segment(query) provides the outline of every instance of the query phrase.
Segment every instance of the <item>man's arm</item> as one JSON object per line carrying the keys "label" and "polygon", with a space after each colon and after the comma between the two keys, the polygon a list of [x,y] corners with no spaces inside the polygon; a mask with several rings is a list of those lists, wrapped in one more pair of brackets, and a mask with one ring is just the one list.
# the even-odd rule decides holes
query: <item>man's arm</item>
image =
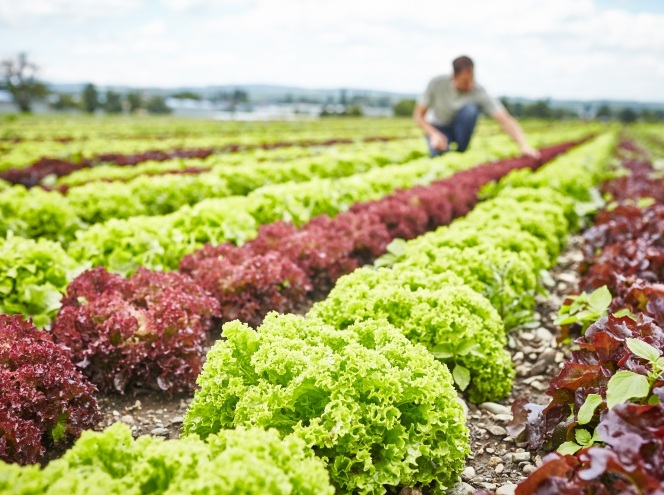
{"label": "man's arm", "polygon": [[417,124],[429,137],[432,148],[440,150],[446,150],[448,145],[447,137],[426,121],[425,116],[428,108],[420,103],[417,102],[413,114],[413,118]]}
{"label": "man's arm", "polygon": [[491,115],[500,125],[505,132],[518,144],[524,156],[525,155],[534,158],[540,158],[540,154],[539,151],[529,146],[524,133],[521,127],[515,119],[503,108],[501,108]]}

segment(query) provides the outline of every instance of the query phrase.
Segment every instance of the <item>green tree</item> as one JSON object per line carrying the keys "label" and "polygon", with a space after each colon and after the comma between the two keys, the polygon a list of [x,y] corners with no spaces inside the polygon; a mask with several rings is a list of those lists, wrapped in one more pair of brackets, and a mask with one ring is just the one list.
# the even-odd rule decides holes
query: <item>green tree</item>
{"label": "green tree", "polygon": [[362,108],[358,105],[350,105],[346,107],[346,108],[343,115],[354,117],[359,117],[363,116]]}
{"label": "green tree", "polygon": [[618,117],[621,122],[626,123],[631,123],[637,120],[638,115],[632,108],[627,107],[622,109],[618,113]]}
{"label": "green tree", "polygon": [[93,84],[89,83],[85,87],[82,94],[82,101],[83,109],[88,113],[93,113],[100,107],[99,96],[96,88]]}
{"label": "green tree", "polygon": [[160,96],[154,96],[147,101],[145,107],[150,113],[155,114],[166,114],[171,113],[172,109],[167,106],[165,102],[165,98]]}
{"label": "green tree", "polygon": [[552,110],[549,103],[549,100],[539,100],[532,104],[524,106],[524,117],[531,118],[549,119],[552,118]]}
{"label": "green tree", "polygon": [[73,95],[64,93],[60,93],[62,94],[58,94],[54,102],[50,104],[50,107],[58,111],[74,110],[79,108],[79,103],[75,100]]}
{"label": "green tree", "polygon": [[44,97],[48,94],[48,90],[45,84],[36,79],[36,75],[38,71],[38,67],[34,64],[28,61],[26,53],[20,53],[17,57],[4,59],[0,64],[1,76],[4,87],[10,92],[16,104],[21,112],[30,112],[33,100]]}
{"label": "green tree", "polygon": [[235,89],[237,90],[233,91],[232,98],[233,103],[244,103],[248,102],[249,98],[247,92],[239,89]]}
{"label": "green tree", "polygon": [[347,101],[347,90],[345,89],[341,89],[340,92],[340,98],[339,103],[343,105],[346,105]]}
{"label": "green tree", "polygon": [[393,107],[393,111],[395,116],[412,116],[415,107],[416,101],[415,99],[404,99],[397,102]]}
{"label": "green tree", "polygon": [[201,99],[201,95],[197,93],[195,93],[191,91],[181,91],[171,95],[172,98],[181,99],[188,99],[200,101]]}
{"label": "green tree", "polygon": [[519,102],[513,105],[513,111],[512,115],[519,118],[524,116],[524,105]]}
{"label": "green tree", "polygon": [[119,94],[115,92],[111,91],[107,91],[103,107],[105,112],[110,114],[114,114],[121,113],[123,109],[122,106],[122,102]]}
{"label": "green tree", "polygon": [[143,99],[140,93],[136,92],[131,92],[127,94],[127,100],[129,107],[129,112],[132,113],[141,108],[143,108]]}
{"label": "green tree", "polygon": [[612,118],[613,114],[610,107],[608,105],[604,104],[598,108],[596,115],[596,118],[602,120],[608,120]]}
{"label": "green tree", "polygon": [[664,110],[654,110],[650,108],[644,108],[640,110],[639,120],[646,122],[656,122],[664,120]]}

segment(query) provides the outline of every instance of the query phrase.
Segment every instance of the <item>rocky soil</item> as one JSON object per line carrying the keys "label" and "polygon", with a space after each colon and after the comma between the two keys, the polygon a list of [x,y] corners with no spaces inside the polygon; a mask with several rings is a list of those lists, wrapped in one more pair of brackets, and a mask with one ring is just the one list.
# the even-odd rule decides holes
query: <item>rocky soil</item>
{"label": "rocky soil", "polygon": [[548,297],[538,296],[535,318],[539,323],[531,328],[514,330],[510,335],[508,345],[517,374],[511,396],[499,403],[485,403],[478,406],[468,403],[468,424],[471,434],[471,446],[472,452],[462,476],[462,481],[448,491],[448,495],[470,495],[481,489],[497,495],[512,495],[517,484],[541,464],[541,455],[532,455],[508,436],[505,426],[512,418],[510,406],[514,400],[520,397],[526,397],[532,402],[544,405],[550,401],[545,393],[549,379],[557,373],[569,352],[568,347],[556,344],[557,327],[553,324],[558,310],[566,296],[576,290],[578,285],[578,267],[582,259],[580,247],[581,237],[577,236],[572,238],[566,250],[559,258],[559,263],[551,272],[551,280],[545,280],[544,284],[550,293]]}

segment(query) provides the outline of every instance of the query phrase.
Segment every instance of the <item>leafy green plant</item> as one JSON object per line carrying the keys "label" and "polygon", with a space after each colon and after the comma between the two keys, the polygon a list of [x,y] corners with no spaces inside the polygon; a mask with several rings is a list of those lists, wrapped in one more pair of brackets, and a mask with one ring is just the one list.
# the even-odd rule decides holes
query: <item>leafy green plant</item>
{"label": "leafy green plant", "polygon": [[[633,399],[643,399],[648,397],[655,382],[661,378],[664,374],[664,358],[659,350],[641,339],[627,338],[626,342],[629,349],[633,354],[647,361],[650,367],[646,376],[629,370],[622,370],[613,375],[609,381],[606,394],[607,406],[610,409],[616,405],[621,404]],[[648,403],[659,403],[659,398],[656,396],[652,396],[652,400]]]}
{"label": "leafy green plant", "polygon": [[588,294],[585,291],[578,295],[568,296],[559,310],[554,324],[561,326],[576,324],[580,325],[583,332],[593,323],[600,318],[608,315],[608,310],[613,298],[607,286],[603,286]]}
{"label": "leafy green plant", "polygon": [[435,484],[440,489],[451,486],[456,480],[469,450],[463,410],[457,400],[449,371],[421,346],[414,345],[397,330],[386,322],[367,321],[338,330],[316,319],[271,313],[257,330],[237,322],[224,324],[222,336],[226,339],[217,342],[209,353],[198,383],[200,387],[184,418],[184,433],[206,437],[223,429],[244,426],[276,428],[283,437],[295,436],[303,439],[326,462],[333,484],[344,493],[376,494],[385,493],[387,485]]}
{"label": "leafy green plant", "polygon": [[434,276],[419,279],[422,287],[412,286],[410,278],[392,270],[362,268],[338,280],[336,286],[326,299],[314,305],[308,316],[318,318],[340,329],[344,329],[355,323],[365,321],[386,321],[398,328],[409,340],[422,344],[430,350],[435,357],[447,365],[452,372],[453,379],[459,389],[467,392],[471,401],[477,403],[505,398],[510,392],[514,373],[509,355],[504,349],[507,338],[499,315],[488,300],[459,281],[458,277],[451,274],[443,275],[449,282]]}
{"label": "leafy green plant", "polygon": [[578,203],[591,202],[596,200],[592,193],[594,186],[603,180],[611,154],[616,145],[618,134],[615,129],[599,136],[568,153],[564,154],[534,173],[528,170],[520,170],[512,172],[494,188],[489,192],[497,195],[499,190],[517,187],[539,188],[543,187],[553,189],[573,199]]}
{"label": "leafy green plant", "polygon": [[592,434],[585,429],[575,429],[575,441],[568,441],[561,444],[557,450],[558,453],[562,455],[574,454],[582,448],[591,446],[602,442],[595,429]]}
{"label": "leafy green plant", "polygon": [[583,404],[579,409],[577,416],[577,420],[580,425],[584,425],[591,422],[595,412],[598,407],[602,404],[603,400],[600,394],[590,393],[586,398]]}
{"label": "leafy green plant", "polygon": [[58,243],[42,239],[37,241],[16,236],[11,236],[0,243],[0,312],[8,314],[20,314],[32,317],[35,324],[41,328],[50,322],[59,308],[62,294],[70,280],[83,270],[84,266],[71,259]]}
{"label": "leafy green plant", "polygon": [[[537,273],[530,263],[531,260],[520,256],[516,253],[487,245],[463,249],[443,247],[422,249],[417,255],[412,251],[407,258],[395,265],[393,269],[404,274],[415,270],[430,274],[438,274],[450,271],[460,277],[464,283],[487,298],[503,319],[507,317],[510,325],[509,318],[524,310],[531,313],[537,288]],[[523,313],[519,313],[519,322],[524,318]]]}
{"label": "leafy green plant", "polygon": [[65,244],[73,240],[76,231],[86,226],[64,196],[57,192],[50,192],[37,188],[29,190],[22,186],[14,186],[2,192],[0,196],[0,237],[5,237],[11,234],[27,238],[43,238]]}
{"label": "leafy green plant", "polygon": [[[591,435],[586,428],[578,428],[574,430],[575,437],[575,441],[568,441],[564,442],[558,447],[557,452],[562,455],[572,455],[582,449],[602,442],[595,428]],[[577,413],[577,423],[580,425],[586,425],[591,422],[596,410],[603,402],[601,395],[592,393],[587,396],[585,401]]]}
{"label": "leafy green plant", "polygon": [[116,423],[102,432],[85,431],[74,446],[61,459],[53,461],[41,471],[38,466],[19,467],[0,463],[0,495],[35,495],[43,493],[93,493],[138,495],[143,494],[213,493],[223,495],[239,494],[256,495],[332,495],[334,491],[323,463],[315,457],[302,440],[292,437],[282,440],[275,430],[248,429],[224,430],[208,437],[205,442],[195,437],[166,442],[147,436],[133,440],[130,428],[122,423]]}

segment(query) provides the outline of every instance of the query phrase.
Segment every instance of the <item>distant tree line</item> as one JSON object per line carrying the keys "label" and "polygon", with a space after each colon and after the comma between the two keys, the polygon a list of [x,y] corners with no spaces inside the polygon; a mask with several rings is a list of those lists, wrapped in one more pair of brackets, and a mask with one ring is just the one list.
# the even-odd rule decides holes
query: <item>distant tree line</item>
{"label": "distant tree line", "polygon": [[153,114],[166,114],[171,113],[171,109],[166,105],[165,98],[160,96],[145,97],[142,93],[134,91],[123,95],[111,90],[102,93],[91,83],[86,85],[80,95],[74,95],[66,93],[55,93],[54,98],[50,104],[51,108],[61,111],[74,110],[81,110],[91,114],[101,110],[107,114],[136,113],[143,111]]}
{"label": "distant tree line", "polygon": [[249,95],[246,91],[239,89],[234,89],[236,90],[225,92],[227,91],[221,91],[211,96],[209,100],[215,103],[224,102],[235,104],[245,103],[249,102]]}
{"label": "distant tree line", "polygon": [[[644,108],[638,111],[629,107],[614,109],[605,104],[595,110],[589,107],[583,109],[581,113],[569,108],[554,108],[547,99],[527,103],[513,102],[506,98],[499,99],[508,111],[517,118],[531,118],[549,120],[558,120],[580,118],[601,120],[605,121],[618,120],[624,123],[629,123],[638,121],[651,122],[659,122],[664,121],[664,110],[655,110]],[[394,116],[411,116],[416,103],[416,99],[403,99],[393,105]]]}
{"label": "distant tree line", "polygon": [[507,110],[513,115],[518,118],[534,118],[548,120],[558,120],[574,118],[579,118],[600,120],[604,121],[615,120],[625,123],[630,123],[638,121],[651,122],[664,121],[664,110],[655,110],[647,108],[636,110],[632,107],[612,108],[609,105],[605,104],[595,109],[589,105],[585,106],[581,112],[576,111],[569,108],[556,108],[552,107],[549,99],[539,100],[531,103],[513,102],[506,98],[501,98],[501,101]]}
{"label": "distant tree line", "polygon": [[147,97],[138,92],[132,92],[122,95],[113,91],[107,91],[102,95],[93,84],[87,84],[80,95],[75,95],[67,93],[51,93],[45,83],[37,79],[38,66],[29,61],[26,53],[21,53],[14,57],[6,58],[0,62],[0,88],[8,91],[12,96],[15,103],[21,112],[30,112],[34,101],[50,97],[50,107],[57,111],[79,110],[91,113],[101,110],[107,113],[114,114],[125,112],[134,113],[142,110],[151,113],[161,114],[170,113],[171,109],[166,105],[164,97],[159,96]]}
{"label": "distant tree line", "polygon": [[404,99],[399,101],[393,105],[393,112],[395,116],[412,116],[415,107],[416,101],[415,99]]}
{"label": "distant tree line", "polygon": [[[325,105],[318,116],[323,117],[359,117],[363,116],[363,112],[361,106],[356,104],[348,105]],[[337,106],[340,107],[340,110],[333,108]]]}
{"label": "distant tree line", "polygon": [[607,105],[601,105],[596,112],[595,118],[602,120],[619,120],[625,123],[629,123],[637,121],[650,122],[664,122],[664,110],[654,110],[647,108],[642,108],[639,112],[629,107],[617,109],[613,109]]}

